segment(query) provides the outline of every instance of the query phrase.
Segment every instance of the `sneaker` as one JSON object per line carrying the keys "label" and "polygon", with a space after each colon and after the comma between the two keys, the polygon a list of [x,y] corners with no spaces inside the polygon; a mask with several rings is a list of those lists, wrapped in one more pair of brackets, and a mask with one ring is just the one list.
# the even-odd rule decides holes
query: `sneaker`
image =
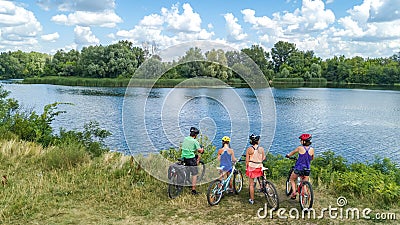
{"label": "sneaker", "polygon": [[254,200],[250,199],[249,198],[249,203],[253,205],[254,204]]}
{"label": "sneaker", "polygon": [[191,194],[192,192],[192,195],[199,195],[201,193],[195,190],[192,190]]}
{"label": "sneaker", "polygon": [[231,188],[227,188],[226,192],[229,193],[234,193],[234,190]]}

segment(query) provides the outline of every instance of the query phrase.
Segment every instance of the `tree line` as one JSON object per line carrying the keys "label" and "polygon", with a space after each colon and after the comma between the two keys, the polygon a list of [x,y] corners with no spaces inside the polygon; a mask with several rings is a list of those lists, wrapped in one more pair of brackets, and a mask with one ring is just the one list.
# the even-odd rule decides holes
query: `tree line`
{"label": "tree line", "polygon": [[[190,78],[200,76],[213,77],[224,80],[240,80],[245,76],[250,76],[256,71],[261,71],[268,80],[279,79],[301,79],[305,81],[309,81],[314,78],[324,78],[328,81],[338,83],[392,84],[400,83],[400,52],[390,57],[384,58],[365,58],[358,56],[350,58],[343,56],[336,56],[324,60],[316,56],[313,51],[303,51],[298,49],[294,43],[278,41],[268,53],[261,45],[253,45],[248,48],[244,48],[239,51],[224,51],[220,49],[213,49],[204,53],[199,47],[191,48],[181,57],[175,61],[165,63],[157,54],[151,54],[148,48],[134,46],[130,41],[120,41],[117,43],[106,46],[101,45],[84,47],[81,51],[73,50],[67,51],[59,50],[53,55],[35,52],[10,51],[0,53],[0,78],[7,79],[48,76],[98,78],[156,78],[162,74],[162,78],[170,79],[183,78]],[[259,67],[255,70],[254,65]]]}

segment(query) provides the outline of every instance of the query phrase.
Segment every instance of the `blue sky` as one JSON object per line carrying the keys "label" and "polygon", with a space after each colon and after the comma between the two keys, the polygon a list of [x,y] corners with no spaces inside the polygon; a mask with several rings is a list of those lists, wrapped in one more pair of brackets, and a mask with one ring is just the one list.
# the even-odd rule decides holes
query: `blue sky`
{"label": "blue sky", "polygon": [[43,52],[53,54],[60,49],[68,50],[73,49],[80,50],[83,46],[94,45],[107,45],[122,40],[130,40],[139,47],[146,41],[154,43],[161,49],[189,41],[202,40],[213,41],[241,49],[258,43],[268,51],[280,40],[295,43],[300,50],[313,50],[318,57],[327,58],[337,55],[371,57],[388,57],[400,51],[400,0],[394,0],[228,0],[189,0],[185,1],[155,0],[40,0],[12,1],[0,0],[0,52],[18,50]]}

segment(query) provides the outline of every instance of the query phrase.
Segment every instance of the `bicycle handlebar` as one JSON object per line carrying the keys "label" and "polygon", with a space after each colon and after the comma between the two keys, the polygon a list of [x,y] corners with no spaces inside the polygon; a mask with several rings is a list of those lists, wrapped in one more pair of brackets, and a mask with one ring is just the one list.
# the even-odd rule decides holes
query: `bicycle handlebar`
{"label": "bicycle handlebar", "polygon": [[297,157],[295,156],[288,157],[286,154],[286,158],[290,159],[291,160],[297,160]]}

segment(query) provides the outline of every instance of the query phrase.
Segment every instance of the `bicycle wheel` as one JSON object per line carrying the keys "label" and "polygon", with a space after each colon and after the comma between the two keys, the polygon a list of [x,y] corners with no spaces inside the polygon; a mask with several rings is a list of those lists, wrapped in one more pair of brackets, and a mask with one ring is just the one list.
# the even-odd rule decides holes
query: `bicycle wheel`
{"label": "bicycle wheel", "polygon": [[279,208],[279,199],[277,191],[274,184],[271,182],[265,179],[263,179],[263,187],[262,189],[264,193],[268,203],[270,207],[276,210]]}
{"label": "bicycle wheel", "polygon": [[214,180],[209,186],[207,192],[207,200],[210,205],[213,206],[219,203],[222,197],[222,193],[223,193],[222,189],[223,185],[221,181],[219,180]]}
{"label": "bicycle wheel", "polygon": [[174,173],[170,179],[168,187],[168,196],[173,199],[179,196],[183,189],[183,186],[179,185],[178,182],[178,176],[176,172],[175,175]]}
{"label": "bicycle wheel", "polygon": [[200,160],[198,167],[198,172],[197,183],[200,183],[203,179],[205,174],[205,170],[206,168],[204,162]]}
{"label": "bicycle wheel", "polygon": [[288,197],[292,192],[292,187],[290,182],[290,178],[293,171],[293,169],[291,169],[287,177],[286,184],[286,188],[285,192]]}
{"label": "bicycle wheel", "polygon": [[240,194],[238,193],[242,190],[243,186],[243,177],[241,171],[237,170],[235,170],[233,176],[233,186],[235,194]]}
{"label": "bicycle wheel", "polygon": [[307,181],[303,181],[299,196],[299,200],[301,207],[302,211],[304,209],[308,209],[312,208],[313,202],[313,192],[311,183]]}

